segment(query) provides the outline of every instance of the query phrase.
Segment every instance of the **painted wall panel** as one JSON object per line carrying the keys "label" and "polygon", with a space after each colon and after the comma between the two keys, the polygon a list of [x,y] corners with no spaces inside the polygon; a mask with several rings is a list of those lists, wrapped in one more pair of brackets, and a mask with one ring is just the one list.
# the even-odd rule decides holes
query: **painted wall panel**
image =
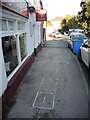
{"label": "painted wall panel", "polygon": [[1,39],[0,37],[0,97],[6,88],[7,86],[7,79],[5,69],[5,65],[3,55],[2,48],[1,43],[2,45]]}

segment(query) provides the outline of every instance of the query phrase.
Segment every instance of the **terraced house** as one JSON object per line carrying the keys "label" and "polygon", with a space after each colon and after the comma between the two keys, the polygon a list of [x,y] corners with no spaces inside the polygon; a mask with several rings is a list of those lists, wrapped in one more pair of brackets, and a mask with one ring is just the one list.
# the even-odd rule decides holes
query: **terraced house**
{"label": "terraced house", "polygon": [[41,46],[43,38],[43,32],[42,34],[43,26],[43,22],[39,21],[36,21],[36,15],[35,11],[38,10],[43,9],[42,2],[41,0],[33,0],[28,2],[25,0],[11,0],[13,1],[8,0],[0,1],[0,98],[2,97],[4,105],[7,104],[10,99],[11,99],[19,85],[22,80],[22,79],[26,72],[33,62],[38,52],[41,48]]}

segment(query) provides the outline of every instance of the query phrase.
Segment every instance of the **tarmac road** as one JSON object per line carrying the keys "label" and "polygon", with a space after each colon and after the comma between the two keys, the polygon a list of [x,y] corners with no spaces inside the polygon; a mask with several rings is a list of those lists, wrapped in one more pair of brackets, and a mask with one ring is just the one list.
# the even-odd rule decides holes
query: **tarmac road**
{"label": "tarmac road", "polygon": [[62,38],[59,40],[51,40],[46,42],[46,47],[42,48],[42,49],[38,54],[35,60],[35,61],[23,79],[23,80],[15,96],[14,97],[15,101],[16,101],[10,110],[7,116],[7,118],[88,118],[88,99],[82,74],[74,55],[72,53],[67,47],[66,42],[67,38]]}

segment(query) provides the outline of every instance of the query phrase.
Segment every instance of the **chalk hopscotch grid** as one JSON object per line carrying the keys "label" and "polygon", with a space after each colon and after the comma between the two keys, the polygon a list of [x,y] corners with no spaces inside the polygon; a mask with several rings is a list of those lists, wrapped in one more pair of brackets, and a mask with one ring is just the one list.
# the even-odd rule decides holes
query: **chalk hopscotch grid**
{"label": "chalk hopscotch grid", "polygon": [[[40,107],[35,105],[37,98],[39,94],[39,93],[43,93],[43,92],[40,92],[40,90],[44,80],[44,77],[41,82],[40,86],[37,93],[32,106],[37,108],[46,109],[54,109],[54,105],[55,99],[56,89],[57,87],[58,77],[56,81],[54,93],[44,93],[45,94],[52,94],[53,96],[53,103],[51,108],[49,107]],[[45,101],[46,97],[44,97],[43,104]]]}

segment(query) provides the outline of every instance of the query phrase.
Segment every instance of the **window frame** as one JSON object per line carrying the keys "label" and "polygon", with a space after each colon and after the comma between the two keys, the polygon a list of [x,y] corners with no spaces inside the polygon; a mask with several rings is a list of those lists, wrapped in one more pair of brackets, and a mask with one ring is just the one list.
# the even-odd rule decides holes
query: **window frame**
{"label": "window frame", "polygon": [[[25,34],[26,36],[26,42],[27,44],[27,36],[26,25],[26,21],[20,19],[18,20],[12,20],[5,18],[7,19],[3,18],[0,20],[4,20],[8,21],[11,20],[9,21],[14,21],[14,26],[15,26],[14,30],[11,30],[11,31],[7,29],[7,31],[2,31],[2,28],[0,32],[1,44],[2,42],[2,37],[11,36],[16,35],[17,36],[16,39],[16,45],[17,53],[18,63],[17,67],[13,70],[7,78],[7,80],[8,82],[11,78],[23,63],[27,58],[28,56],[28,48],[26,44],[26,49],[27,54],[25,58],[22,60],[21,59],[20,45],[19,36],[19,34]],[[25,29],[21,30],[18,30],[18,21],[20,21],[24,23],[25,23]],[[3,53],[3,58],[4,58],[4,54]],[[7,21],[7,25],[8,27],[8,23]],[[3,48],[2,51],[3,52]],[[2,44],[1,45],[2,47]],[[6,72],[6,69],[5,70]]]}

